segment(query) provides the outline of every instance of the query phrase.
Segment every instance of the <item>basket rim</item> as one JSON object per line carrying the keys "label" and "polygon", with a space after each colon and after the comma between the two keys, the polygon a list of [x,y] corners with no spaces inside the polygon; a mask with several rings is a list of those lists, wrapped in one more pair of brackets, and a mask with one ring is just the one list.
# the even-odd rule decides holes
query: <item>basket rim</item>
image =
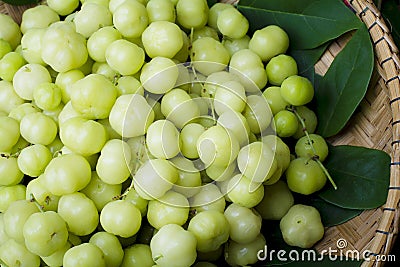
{"label": "basket rim", "polygon": [[[375,255],[388,255],[397,236],[399,220],[400,181],[399,177],[400,173],[400,134],[400,61],[398,55],[399,51],[392,38],[390,30],[387,26],[379,10],[375,5],[372,0],[351,0],[347,2],[354,10],[358,16],[367,27],[374,47],[376,64],[380,67],[379,71],[388,90],[388,95],[390,99],[390,105],[392,113],[392,142],[390,181],[386,203],[382,206],[383,210],[383,214],[372,241],[370,251]],[[369,262],[364,262],[362,266],[374,266],[374,261]]]}
{"label": "basket rim", "polygon": [[[392,132],[390,176],[390,181],[386,203],[382,207],[383,214],[378,223],[378,227],[370,243],[370,252],[374,255],[388,255],[397,237],[400,218],[399,204],[400,202],[400,104],[400,66],[399,51],[391,35],[391,30],[387,25],[380,11],[375,5],[373,0],[349,0],[346,1],[360,19],[367,27],[373,44],[375,59],[379,74],[383,79],[390,99]],[[10,5],[0,1],[0,6],[4,5],[7,12],[18,22],[20,22],[20,15],[24,9],[33,5],[25,6],[11,7]],[[376,266],[381,264],[373,261],[363,262],[362,266]],[[225,0],[223,1],[232,4],[239,2],[238,0]]]}

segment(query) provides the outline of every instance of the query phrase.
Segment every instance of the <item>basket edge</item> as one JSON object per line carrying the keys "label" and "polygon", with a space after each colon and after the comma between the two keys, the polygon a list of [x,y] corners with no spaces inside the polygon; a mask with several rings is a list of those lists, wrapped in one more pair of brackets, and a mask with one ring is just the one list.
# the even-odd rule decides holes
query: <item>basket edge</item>
{"label": "basket edge", "polygon": [[383,215],[380,221],[376,234],[373,238],[370,250],[372,258],[372,261],[365,261],[361,267],[373,266],[377,266],[381,264],[375,260],[378,255],[388,255],[398,234],[399,209],[400,193],[400,182],[399,178],[400,172],[400,149],[399,151],[400,142],[399,138],[400,134],[400,107],[400,67],[398,55],[398,50],[391,36],[390,31],[380,13],[371,0],[350,0],[349,4],[368,28],[374,47],[376,60],[380,66],[379,71],[383,72],[381,76],[384,77],[384,81],[387,88],[391,106],[392,114],[392,133],[391,174],[387,200],[383,207]]}
{"label": "basket edge", "polygon": [[[400,155],[399,151],[400,141],[398,140],[400,135],[400,104],[400,61],[398,55],[398,50],[390,34],[390,31],[380,13],[371,0],[352,0],[348,2],[363,22],[367,25],[368,29],[373,40],[374,50],[379,52],[377,55],[377,60],[382,67],[383,77],[386,77],[385,82],[388,88],[392,106],[393,128],[392,133],[393,137],[392,148],[391,180],[389,190],[387,202],[383,207],[384,213],[382,219],[379,224],[379,229],[372,241],[371,252],[377,255],[384,254],[388,254],[398,234],[398,230],[397,226],[399,219],[398,209],[400,197]],[[373,266],[373,263],[365,263],[361,266]],[[24,10],[28,6],[17,7],[20,11]],[[237,2],[237,0],[225,0],[230,3]],[[0,5],[9,5],[0,1]],[[10,12],[8,8],[15,9],[10,6],[5,9]],[[375,39],[372,33],[376,34]],[[371,21],[371,17],[376,18]]]}

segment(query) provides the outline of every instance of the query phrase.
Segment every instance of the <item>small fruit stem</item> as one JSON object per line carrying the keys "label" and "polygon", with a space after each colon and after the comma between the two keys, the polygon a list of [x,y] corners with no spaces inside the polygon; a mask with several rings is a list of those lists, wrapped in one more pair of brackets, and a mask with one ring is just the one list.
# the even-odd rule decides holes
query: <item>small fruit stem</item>
{"label": "small fruit stem", "polygon": [[63,154],[62,151],[63,150],[58,150],[53,153],[53,158],[55,158],[61,156]]}
{"label": "small fruit stem", "polygon": [[115,76],[114,74],[113,80],[113,84],[116,86],[118,83],[118,79],[122,76],[120,74],[116,74]]}
{"label": "small fruit stem", "polygon": [[326,168],[319,159],[319,158],[316,152],[311,139],[307,130],[304,120],[297,111],[295,107],[291,106],[293,107],[288,108],[289,110],[295,114],[302,126],[303,132],[304,132],[311,147],[312,151],[314,155],[312,158],[315,162],[316,161],[325,174],[335,190],[337,190],[337,186],[333,179]]}
{"label": "small fruit stem", "polygon": [[158,255],[153,258],[154,263],[155,262],[160,259],[164,257],[163,256],[162,254],[160,255]]}
{"label": "small fruit stem", "polygon": [[215,112],[213,99],[210,97],[209,100],[210,101],[211,113],[214,123],[215,125],[217,120]]}
{"label": "small fruit stem", "polygon": [[[193,56],[191,52],[189,53],[190,61],[190,66],[189,64],[191,71],[192,71],[194,76],[194,80],[199,81],[197,73],[194,67],[193,66]],[[190,46],[189,44],[189,49],[191,49],[193,41],[194,35],[194,29],[192,26],[190,33],[189,40]],[[204,86],[201,82],[202,86],[203,88]],[[193,80],[192,83],[193,85]]]}
{"label": "small fruit stem", "polygon": [[32,202],[39,208],[40,212],[44,212],[44,206],[39,203],[35,198],[33,194],[31,192],[30,197],[30,202]]}
{"label": "small fruit stem", "polygon": [[[137,159],[137,163],[133,171],[132,178],[131,182],[128,188],[121,194],[114,197],[113,196],[113,200],[124,199],[128,194],[134,187],[134,173],[135,175],[141,165],[143,165],[143,162],[139,159]],[[139,158],[141,154],[143,149],[144,143],[143,146],[140,146],[139,150],[136,154]]]}
{"label": "small fruit stem", "polygon": [[334,181],[332,177],[330,175],[328,171],[319,159],[318,158],[314,160],[319,164],[319,165],[331,183],[334,189],[337,190],[337,186]]}
{"label": "small fruit stem", "polygon": [[18,157],[20,153],[20,151],[17,152],[13,154],[11,154],[1,153],[0,156],[1,157],[8,159],[11,158],[18,158]]}
{"label": "small fruit stem", "polygon": [[[193,43],[194,33],[194,28],[191,28],[191,29],[189,37],[189,52],[191,48]],[[193,56],[191,52],[189,53],[190,61],[190,65],[193,69],[192,64],[193,59],[192,56]]]}
{"label": "small fruit stem", "polygon": [[[215,113],[213,100],[211,95],[210,94],[208,98],[211,110],[211,115],[214,121],[214,125],[216,125],[216,115]],[[192,71],[195,78],[195,80],[199,81],[196,70],[193,66],[193,62],[192,53],[190,53],[190,67]],[[189,40],[190,44],[190,48],[192,46],[194,35],[194,28],[191,28]],[[200,82],[201,86],[202,86],[202,90],[204,90],[204,83]]]}

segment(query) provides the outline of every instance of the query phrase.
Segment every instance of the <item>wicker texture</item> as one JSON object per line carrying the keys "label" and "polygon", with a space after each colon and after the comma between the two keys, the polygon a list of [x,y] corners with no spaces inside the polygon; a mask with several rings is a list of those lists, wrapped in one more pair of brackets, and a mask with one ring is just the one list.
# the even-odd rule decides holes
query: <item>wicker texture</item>
{"label": "wicker texture", "polygon": [[[330,248],[337,249],[337,242],[341,237],[347,241],[346,249],[362,252],[366,250],[370,251],[375,255],[388,255],[397,236],[399,223],[400,178],[399,180],[400,166],[400,62],[398,55],[398,50],[392,39],[390,31],[372,0],[354,0],[348,2],[368,28],[374,46],[375,58],[375,70],[372,77],[367,94],[346,128],[331,140],[334,144],[348,144],[381,149],[391,154],[392,161],[390,185],[386,204],[378,209],[365,211],[355,218],[341,225],[328,228],[323,239],[314,247],[319,251]],[[321,59],[315,66],[316,72],[321,74],[325,73],[332,61],[351,37],[351,32],[333,42]],[[12,7],[0,1],[0,12],[11,15],[16,21],[20,23],[22,11],[28,7]],[[383,262],[372,261],[364,262],[362,266],[381,266]],[[226,0],[222,2],[233,3],[237,0]]]}
{"label": "wicker texture", "polygon": [[[397,47],[394,43],[389,30],[379,11],[374,5],[372,1],[358,0],[349,3],[368,28],[374,46],[375,58],[375,70],[366,96],[362,102],[358,112],[354,115],[347,128],[334,138],[333,142],[337,144],[349,144],[381,149],[391,154],[392,161],[390,185],[386,204],[378,209],[364,212],[359,216],[348,222],[338,226],[329,228],[326,232],[325,238],[315,247],[320,251],[329,247],[336,248],[336,242],[341,238],[345,239],[349,245],[345,249],[362,251],[369,250],[375,255],[389,255],[393,244],[398,234],[399,218],[399,212],[398,208],[400,195],[399,164],[399,153],[400,137],[399,133],[400,105],[400,67]],[[345,35],[331,45],[328,50],[316,65],[316,72],[324,73],[336,55],[349,39],[349,35]],[[379,266],[384,263],[372,260],[368,262],[364,262],[362,266]]]}

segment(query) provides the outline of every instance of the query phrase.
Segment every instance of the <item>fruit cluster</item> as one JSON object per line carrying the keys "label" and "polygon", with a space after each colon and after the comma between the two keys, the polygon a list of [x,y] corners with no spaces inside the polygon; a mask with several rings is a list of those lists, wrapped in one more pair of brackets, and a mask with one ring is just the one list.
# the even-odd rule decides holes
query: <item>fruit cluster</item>
{"label": "fruit cluster", "polygon": [[9,266],[141,266],[181,267],[188,266],[216,266],[213,262],[222,259],[231,266],[243,266],[257,262],[257,253],[267,244],[261,229],[264,220],[279,220],[283,237],[288,244],[307,248],[322,238],[324,231],[318,211],[313,207],[295,204],[292,192],[308,195],[321,189],[329,177],[321,162],[327,157],[328,148],[324,139],[315,133],[318,118],[307,105],[313,98],[314,90],[311,82],[298,74],[296,61],[288,54],[289,38],[285,31],[276,25],[269,25],[249,35],[249,22],[233,5],[219,3],[209,7],[205,0],[85,0],[48,0],[46,5],[39,5],[24,12],[20,26],[5,15],[0,15],[0,197],[0,261]]}

